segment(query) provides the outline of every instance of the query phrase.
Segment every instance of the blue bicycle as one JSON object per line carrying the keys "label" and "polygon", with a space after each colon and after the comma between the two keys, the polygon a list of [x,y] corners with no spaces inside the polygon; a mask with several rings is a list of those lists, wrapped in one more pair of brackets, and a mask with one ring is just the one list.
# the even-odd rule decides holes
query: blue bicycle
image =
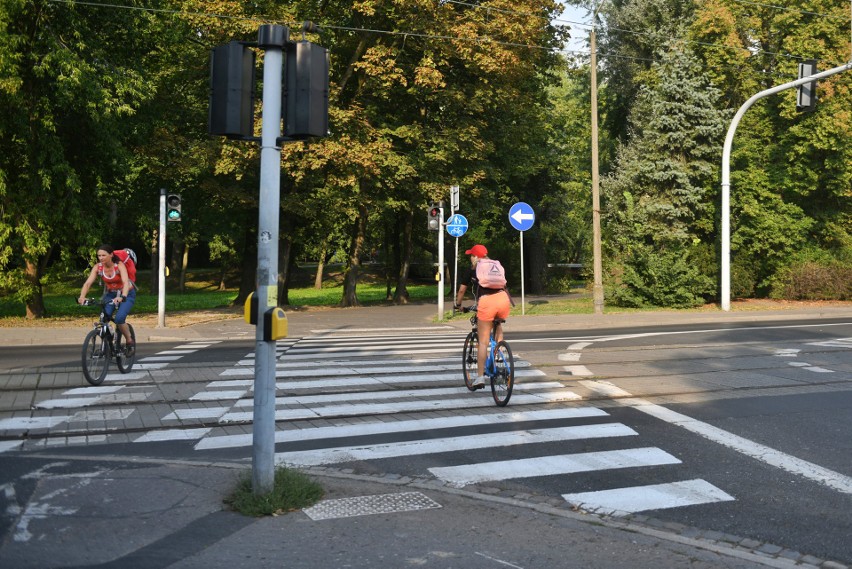
{"label": "blue bicycle", "polygon": [[[512,393],[514,382],[514,362],[511,349],[507,342],[503,340],[497,342],[495,336],[495,326],[506,321],[502,319],[495,319],[490,332],[489,343],[484,369],[485,375],[489,377],[493,399],[498,407],[507,406]],[[473,386],[473,380],[477,377],[478,341],[476,305],[463,309],[464,312],[473,311],[475,315],[471,317],[472,330],[465,339],[463,350],[463,374],[466,387],[472,391],[482,388],[484,386]]]}

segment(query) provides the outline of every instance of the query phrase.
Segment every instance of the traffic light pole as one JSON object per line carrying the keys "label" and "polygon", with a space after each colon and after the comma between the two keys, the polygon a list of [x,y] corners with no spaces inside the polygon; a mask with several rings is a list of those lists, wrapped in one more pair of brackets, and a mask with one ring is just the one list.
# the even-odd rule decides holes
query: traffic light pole
{"label": "traffic light pole", "polygon": [[158,321],[157,328],[165,328],[165,308],[166,286],[165,280],[166,276],[166,229],[167,225],[166,216],[166,202],[167,190],[161,187],[159,202],[159,215],[158,258]]}
{"label": "traffic light pole", "polygon": [[252,490],[255,495],[270,494],[274,486],[275,414],[275,392],[276,340],[265,340],[265,318],[259,316],[277,305],[277,274],[280,192],[280,148],[277,142],[281,133],[281,112],[283,48],[289,37],[289,29],[279,25],[262,25],[258,32],[258,47],[265,50],[263,77],[263,95],[258,235],[257,288],[255,293],[258,308],[257,312],[253,412]]}
{"label": "traffic light pole", "polygon": [[844,65],[810,76],[802,78],[759,92],[746,101],[735,115],[728,130],[724,144],[722,162],[721,205],[721,307],[723,311],[730,311],[730,158],[734,135],[740,121],[745,113],[757,100],[776,93],[803,85],[845,71],[852,69],[852,60]]}
{"label": "traffic light pole", "polygon": [[443,203],[441,203],[439,210],[439,230],[437,231],[438,239],[438,320],[443,322],[444,316],[444,297],[445,295],[444,284],[444,214]]}

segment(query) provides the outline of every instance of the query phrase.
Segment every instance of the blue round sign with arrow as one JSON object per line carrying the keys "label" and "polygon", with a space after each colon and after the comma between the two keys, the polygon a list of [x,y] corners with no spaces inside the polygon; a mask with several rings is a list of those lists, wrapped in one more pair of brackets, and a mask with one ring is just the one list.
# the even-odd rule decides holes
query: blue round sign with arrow
{"label": "blue round sign with arrow", "polygon": [[454,214],[448,219],[446,226],[447,231],[450,236],[458,238],[464,235],[468,228],[468,222],[465,216],[458,214]]}
{"label": "blue round sign with arrow", "polygon": [[535,215],[531,206],[523,202],[518,202],[511,207],[509,211],[509,220],[514,229],[521,231],[525,231],[529,229],[533,226],[535,219]]}

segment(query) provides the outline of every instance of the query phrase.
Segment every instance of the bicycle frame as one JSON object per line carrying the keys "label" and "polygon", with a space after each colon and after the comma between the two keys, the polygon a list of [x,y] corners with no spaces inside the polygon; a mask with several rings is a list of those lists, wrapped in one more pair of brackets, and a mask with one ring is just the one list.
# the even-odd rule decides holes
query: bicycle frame
{"label": "bicycle frame", "polygon": [[[114,359],[120,373],[125,374],[131,370],[135,361],[135,352],[126,348],[123,344],[124,336],[120,331],[114,328],[112,315],[107,314],[105,300],[87,299],[83,304],[87,306],[98,304],[102,307],[99,318],[93,325],[93,329],[88,333],[84,342],[82,355],[83,373],[87,381],[93,385],[101,385],[107,373],[110,359]],[[135,332],[132,325],[128,323],[130,335],[135,345]]]}
{"label": "bicycle frame", "polygon": [[[490,380],[492,395],[496,404],[503,407],[508,403],[514,385],[514,362],[511,349],[506,341],[496,339],[496,326],[504,320],[495,320],[490,329],[488,344],[483,365],[483,372]],[[466,387],[473,392],[482,386],[474,386],[472,382],[472,375],[478,372],[477,368],[479,343],[478,334],[478,319],[476,314],[470,318],[472,329],[465,340],[462,358],[463,374]],[[475,306],[468,309],[475,310]]]}

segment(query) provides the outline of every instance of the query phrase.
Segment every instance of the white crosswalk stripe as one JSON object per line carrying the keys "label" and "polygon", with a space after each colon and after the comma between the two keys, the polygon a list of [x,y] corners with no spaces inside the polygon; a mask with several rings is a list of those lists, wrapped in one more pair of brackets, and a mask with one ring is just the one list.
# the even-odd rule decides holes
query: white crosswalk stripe
{"label": "white crosswalk stripe", "polygon": [[[544,476],[564,476],[587,472],[673,467],[682,463],[678,458],[656,447],[649,447],[539,456],[542,445],[572,441],[624,440],[625,447],[640,434],[624,424],[609,420],[607,411],[588,405],[577,406],[581,397],[516,355],[516,384],[509,411],[496,412],[489,390],[472,393],[462,385],[460,356],[465,334],[449,333],[424,336],[362,335],[311,337],[279,347],[275,376],[276,380],[275,417],[279,424],[274,443],[282,446],[275,455],[276,463],[296,467],[318,466],[410,457],[435,457],[435,463],[463,458],[464,464],[426,466],[427,472],[453,486]],[[571,493],[567,487],[563,499],[586,510],[616,514],[693,505],[735,499],[706,481],[700,479],[650,486],[640,486]],[[254,354],[248,354],[236,366],[221,373],[222,379],[207,384],[207,393],[194,399],[211,401],[218,392],[222,399],[246,391],[228,407],[208,408],[204,416],[224,425],[252,421]],[[211,431],[194,445],[197,451],[244,447],[252,444],[252,434],[223,434]],[[529,449],[529,458],[502,461],[470,462],[469,451],[508,448]],[[453,410],[463,413],[390,421],[384,418],[402,413],[413,417],[432,412]],[[291,424],[313,419],[322,419],[325,425],[285,428]],[[584,344],[575,344],[571,361],[579,361]],[[584,366],[571,366],[574,375],[593,375]],[[592,423],[564,425],[559,421],[593,421]],[[493,432],[479,431],[489,425]]]}

